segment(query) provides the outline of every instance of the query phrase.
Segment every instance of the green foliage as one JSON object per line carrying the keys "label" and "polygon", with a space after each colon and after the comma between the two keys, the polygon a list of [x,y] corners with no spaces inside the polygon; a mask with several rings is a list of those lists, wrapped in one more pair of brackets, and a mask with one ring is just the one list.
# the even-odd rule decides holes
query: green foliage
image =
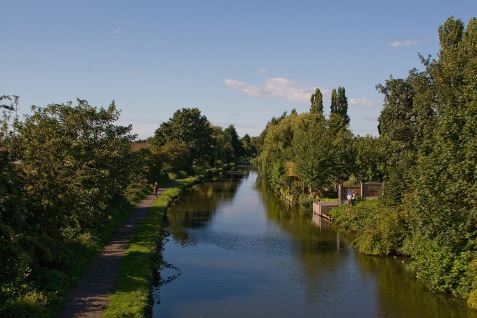
{"label": "green foliage", "polygon": [[385,104],[379,120],[379,131],[387,159],[384,177],[385,182],[383,200],[407,211],[409,232],[402,250],[412,257],[411,267],[428,287],[437,291],[449,292],[465,298],[470,294],[469,303],[473,307],[475,295],[472,284],[474,273],[471,265],[475,251],[475,225],[477,221],[477,169],[477,127],[474,122],[477,117],[477,51],[476,47],[477,29],[477,18],[471,19],[465,28],[463,21],[451,17],[439,28],[440,50],[438,59],[434,60],[421,58],[426,70],[420,72],[412,70],[406,79],[391,79],[378,88],[385,96]]}
{"label": "green foliage", "polygon": [[473,250],[475,250],[475,240],[471,240],[464,246],[457,249],[444,242],[414,234],[411,239],[407,240],[404,245],[404,251],[412,255],[413,260],[410,264],[410,268],[415,272],[417,277],[421,279],[429,289],[441,292],[450,292],[456,296],[461,297],[467,297],[471,288],[473,275],[471,268],[473,257]]}
{"label": "green foliage", "polygon": [[386,255],[399,254],[406,231],[405,220],[401,212],[395,209],[391,209],[385,206],[376,200],[362,201],[351,207],[345,205],[331,210],[331,214],[340,228],[355,233],[355,237],[354,242],[361,253],[372,255]]}
{"label": "green foliage", "polygon": [[323,97],[321,92],[319,88],[318,87],[312,95],[311,94],[310,101],[311,104],[310,109],[310,113],[316,113],[323,114]]}
{"label": "green foliage", "polygon": [[287,187],[288,181],[286,167],[286,162],[292,158],[292,143],[297,117],[287,117],[285,113],[280,119],[276,120],[273,119],[267,126],[266,131],[263,137],[263,142],[261,152],[258,161],[258,167],[261,172],[262,177],[269,181],[269,183],[273,190],[278,192],[283,187]]}
{"label": "green foliage", "polygon": [[244,149],[234,126],[233,125],[229,125],[225,130],[224,128],[224,132],[226,143],[230,145],[231,151],[229,151],[229,154],[227,162],[232,162],[237,159],[243,156],[244,154]]}
{"label": "green foliage", "polygon": [[397,204],[401,202],[404,195],[409,191],[413,177],[415,173],[416,157],[416,150],[414,145],[415,129],[415,116],[413,108],[413,99],[415,91],[411,84],[404,80],[391,78],[385,82],[385,85],[378,85],[378,89],[385,97],[383,109],[379,118],[379,123],[378,128],[387,159],[386,164],[385,182],[383,190],[383,198],[387,204]]}
{"label": "green foliage", "polygon": [[320,190],[330,185],[336,172],[336,166],[337,156],[336,149],[332,144],[332,137],[326,125],[325,118],[320,114],[311,113],[304,114],[297,119],[296,131],[293,144],[293,160],[296,165],[296,171],[301,181],[313,189]]}
{"label": "green foliage", "polygon": [[152,139],[153,144],[159,148],[158,152],[164,163],[164,171],[167,172],[179,171],[183,170],[189,173],[201,167],[219,165],[239,161],[245,156],[255,154],[257,148],[251,144],[251,139],[248,135],[247,154],[244,146],[244,142],[240,139],[234,126],[231,125],[224,129],[217,127],[211,125],[206,116],[202,115],[199,109],[195,108],[184,108],[175,112],[171,118],[166,122],[161,124],[159,128],[155,131],[155,135]]}
{"label": "green foliage", "polygon": [[163,161],[164,165],[164,172],[181,171],[183,170],[186,171],[191,169],[191,151],[186,142],[179,140],[171,140],[164,144],[158,148],[158,157]]}
{"label": "green foliage", "polygon": [[338,87],[338,90],[333,89],[331,99],[331,105],[329,122],[329,126],[332,132],[336,134],[341,131],[346,129],[349,124],[350,119],[347,113],[348,111],[348,103],[344,87]]}
{"label": "green foliage", "polygon": [[78,100],[78,104],[53,104],[43,108],[34,106],[31,114],[22,121],[17,119],[13,128],[8,117],[2,123],[9,122],[7,133],[2,135],[0,157],[0,234],[3,243],[0,252],[3,260],[0,264],[0,315],[5,316],[51,316],[61,304],[68,290],[79,278],[103,240],[108,237],[119,221],[126,216],[131,206],[125,197],[138,169],[137,158],[131,154],[131,142],[134,137],[130,133],[130,127],[116,125],[119,114],[113,102],[108,108],[95,108],[83,100]]}
{"label": "green foliage", "polygon": [[[352,171],[353,164],[352,151],[352,134],[347,128],[347,122],[341,117],[343,113],[335,114],[343,122],[337,127],[332,127],[332,118],[326,120],[318,106],[322,105],[321,93],[318,88],[311,98],[312,106],[312,112],[299,114],[293,113],[289,116],[285,113],[279,118],[272,118],[261,136],[262,141],[260,154],[257,161],[261,175],[267,180],[274,191],[279,192],[285,188],[289,193],[292,188],[297,188],[296,184],[300,182],[302,190],[316,194],[325,191],[335,184],[347,179]],[[343,88],[339,87],[340,98],[338,110],[342,112],[347,116],[347,103]]]}
{"label": "green foliage", "polygon": [[352,170],[354,174],[361,182],[382,181],[383,179],[386,159],[382,144],[382,140],[371,136],[361,137],[358,136],[353,139],[352,146],[352,156],[354,161]]}
{"label": "green foliage", "polygon": [[155,131],[153,142],[156,146],[161,147],[173,143],[167,147],[174,149],[178,149],[182,146],[186,146],[188,155],[180,159],[189,170],[195,165],[199,165],[209,163],[212,159],[212,129],[210,124],[206,117],[202,114],[198,108],[184,108],[175,112],[169,121],[162,123],[159,128]]}
{"label": "green foliage", "polygon": [[254,158],[257,156],[259,149],[260,145],[259,144],[259,137],[251,137],[247,134],[246,134],[242,137],[241,142],[243,147],[244,155],[247,158]]}

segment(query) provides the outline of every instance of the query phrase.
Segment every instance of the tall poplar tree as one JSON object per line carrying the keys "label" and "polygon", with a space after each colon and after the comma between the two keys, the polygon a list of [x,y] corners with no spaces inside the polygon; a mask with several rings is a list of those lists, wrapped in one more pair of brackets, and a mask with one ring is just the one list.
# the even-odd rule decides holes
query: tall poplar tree
{"label": "tall poplar tree", "polygon": [[333,89],[332,91],[331,98],[330,115],[336,113],[337,113],[337,93],[336,89]]}
{"label": "tall poplar tree", "polygon": [[339,114],[343,120],[346,126],[347,125],[348,125],[350,121],[348,114],[347,115],[348,109],[348,103],[347,98],[345,92],[345,88],[343,87],[338,87],[336,103],[337,105],[337,114]]}
{"label": "tall poplar tree", "polygon": [[311,94],[310,101],[311,105],[310,110],[311,113],[319,113],[323,114],[323,97],[321,92],[319,88],[318,87],[312,95]]}
{"label": "tall poplar tree", "polygon": [[347,113],[348,107],[347,97],[346,96],[344,87],[339,86],[337,90],[333,89],[331,97],[331,102],[329,126],[332,131],[336,134],[340,131],[346,130],[347,127],[350,121],[349,117]]}

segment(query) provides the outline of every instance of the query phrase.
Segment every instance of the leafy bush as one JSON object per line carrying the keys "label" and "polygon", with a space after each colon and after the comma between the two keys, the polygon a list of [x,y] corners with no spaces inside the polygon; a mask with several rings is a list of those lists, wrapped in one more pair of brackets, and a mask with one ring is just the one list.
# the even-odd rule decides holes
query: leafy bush
{"label": "leafy bush", "polygon": [[331,214],[340,228],[349,231],[354,232],[356,236],[354,242],[360,252],[371,255],[387,255],[396,254],[400,251],[405,231],[405,224],[400,212],[398,210],[387,208],[376,200],[360,201],[354,206],[345,205],[331,210]]}

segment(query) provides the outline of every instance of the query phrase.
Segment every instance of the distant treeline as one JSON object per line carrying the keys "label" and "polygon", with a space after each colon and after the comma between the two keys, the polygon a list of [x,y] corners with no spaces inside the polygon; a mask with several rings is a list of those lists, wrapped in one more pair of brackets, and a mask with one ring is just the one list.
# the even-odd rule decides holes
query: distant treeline
{"label": "distant treeline", "polygon": [[439,28],[440,50],[437,58],[420,56],[423,70],[412,69],[406,79],[390,78],[376,88],[384,95],[384,106],[379,119],[379,138],[353,136],[347,127],[346,99],[333,93],[330,117],[326,120],[322,114],[321,92],[317,91],[312,97],[310,113],[284,115],[269,122],[261,137],[262,145],[258,161],[262,174],[276,191],[302,193],[305,186],[318,196],[342,182],[357,180],[385,181],[380,202],[373,204],[367,203],[352,209],[351,214],[343,209],[336,213],[338,224],[356,232],[358,247],[363,253],[379,255],[400,254],[411,256],[410,267],[430,289],[450,293],[468,300],[470,307],[477,308],[477,151],[477,18],[471,18],[466,27],[462,21],[451,17]]}
{"label": "distant treeline", "polygon": [[174,174],[181,175],[194,174],[201,170],[244,160],[256,154],[255,139],[247,136],[239,138],[233,125],[225,129],[213,126],[196,108],[178,110],[169,121],[160,125],[154,136],[146,142],[134,143],[136,137],[131,132],[132,126],[118,126],[119,112],[114,103],[105,108],[93,107],[84,100],[78,100],[77,104],[52,104],[45,107],[33,107],[30,114],[21,119],[14,114],[18,106],[18,96],[0,96],[0,204],[0,317],[30,317],[53,316],[61,306],[68,291],[82,275],[92,257],[121,221],[126,217],[132,206],[151,188],[151,184]]}

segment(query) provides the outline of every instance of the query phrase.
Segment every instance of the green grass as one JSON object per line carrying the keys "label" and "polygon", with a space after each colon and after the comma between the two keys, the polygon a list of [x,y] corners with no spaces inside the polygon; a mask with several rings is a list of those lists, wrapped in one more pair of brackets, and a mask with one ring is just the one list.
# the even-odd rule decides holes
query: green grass
{"label": "green grass", "polygon": [[195,184],[201,177],[189,177],[189,178],[178,180],[168,189],[161,194],[155,201],[142,222],[137,229],[131,241],[123,261],[120,272],[115,282],[112,294],[110,295],[108,305],[102,317],[139,317],[150,316],[150,292],[153,276],[153,270],[155,263],[154,257],[157,246],[157,242],[160,237],[164,214],[171,202],[179,196],[183,189]]}

